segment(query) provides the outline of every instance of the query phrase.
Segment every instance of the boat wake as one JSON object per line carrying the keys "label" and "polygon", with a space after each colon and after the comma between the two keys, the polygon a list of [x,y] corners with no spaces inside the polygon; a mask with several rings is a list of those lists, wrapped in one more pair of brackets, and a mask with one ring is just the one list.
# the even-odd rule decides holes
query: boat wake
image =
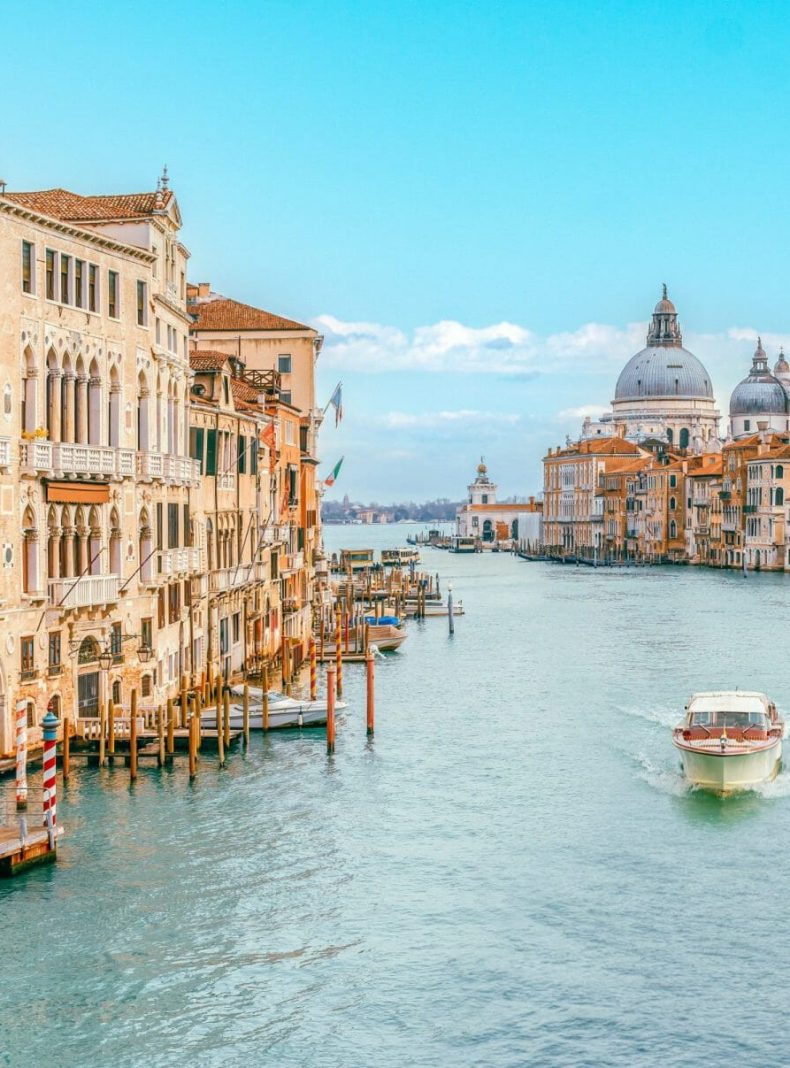
{"label": "boat wake", "polygon": [[629,716],[634,716],[650,723],[658,725],[665,728],[673,728],[677,723],[681,717],[681,713],[678,712],[677,708],[662,708],[624,707],[620,711]]}
{"label": "boat wake", "polygon": [[750,792],[757,794],[762,797],[773,799],[778,799],[790,797],[790,768],[784,767],[773,780],[764,783],[756,784],[751,788]]}
{"label": "boat wake", "polygon": [[678,771],[656,765],[649,757],[642,753],[637,753],[632,758],[640,768],[637,772],[637,777],[660,792],[674,796],[685,796],[695,791],[695,787]]}

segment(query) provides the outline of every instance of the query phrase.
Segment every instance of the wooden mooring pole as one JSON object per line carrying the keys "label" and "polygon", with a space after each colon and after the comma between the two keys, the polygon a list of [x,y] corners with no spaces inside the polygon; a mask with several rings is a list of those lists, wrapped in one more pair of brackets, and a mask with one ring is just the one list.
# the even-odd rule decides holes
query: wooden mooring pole
{"label": "wooden mooring pole", "polygon": [[243,689],[243,743],[245,748],[249,745],[250,727],[249,704],[249,687],[247,682],[245,681]]}
{"label": "wooden mooring pole", "polygon": [[70,735],[71,729],[70,718],[66,715],[63,720],[62,757],[62,763],[63,783],[68,782],[70,775]]}
{"label": "wooden mooring pole", "polygon": [[368,650],[366,656],[366,672],[367,706],[366,710],[367,714],[367,735],[371,737],[374,733],[375,719],[375,660],[373,650]]}
{"label": "wooden mooring pole", "polygon": [[335,695],[336,691],[335,670],[334,666],[329,665],[327,669],[327,718],[326,725],[327,747],[327,754],[333,754],[335,750]]}
{"label": "wooden mooring pole", "polygon": [[131,692],[130,739],[130,754],[129,758],[130,776],[130,781],[136,780],[138,772],[137,729],[137,691],[134,687]]}

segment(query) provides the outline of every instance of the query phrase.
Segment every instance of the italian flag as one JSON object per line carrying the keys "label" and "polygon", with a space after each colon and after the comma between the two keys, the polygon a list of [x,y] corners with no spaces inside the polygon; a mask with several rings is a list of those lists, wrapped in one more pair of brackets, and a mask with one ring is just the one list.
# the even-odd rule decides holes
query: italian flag
{"label": "italian flag", "polygon": [[341,458],[334,467],[331,472],[324,481],[325,486],[331,486],[334,484],[339,473],[344,459],[342,456]]}

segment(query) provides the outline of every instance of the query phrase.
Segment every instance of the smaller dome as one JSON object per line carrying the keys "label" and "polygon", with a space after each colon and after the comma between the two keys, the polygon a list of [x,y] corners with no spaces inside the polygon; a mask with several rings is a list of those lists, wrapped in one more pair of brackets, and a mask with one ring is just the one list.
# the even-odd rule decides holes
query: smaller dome
{"label": "smaller dome", "polygon": [[768,369],[767,358],[761,342],[761,338],[758,337],[751,370],[748,376],[737,385],[731,396],[730,403],[730,416],[739,416],[787,414],[788,400],[783,386]]}
{"label": "smaller dome", "polygon": [[481,461],[478,466],[477,469],[478,474],[483,475],[487,474],[487,467],[484,462],[482,457]]}
{"label": "smaller dome", "polygon": [[790,374],[790,364],[788,364],[782,348],[780,351],[779,357],[774,367],[774,375],[786,374]]}

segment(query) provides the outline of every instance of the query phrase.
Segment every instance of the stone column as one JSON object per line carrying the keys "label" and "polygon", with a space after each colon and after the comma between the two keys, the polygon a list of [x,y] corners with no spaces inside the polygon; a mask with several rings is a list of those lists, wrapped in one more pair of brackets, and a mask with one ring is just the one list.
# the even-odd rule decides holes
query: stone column
{"label": "stone column", "polygon": [[50,369],[48,373],[49,387],[49,409],[47,415],[48,430],[50,441],[60,442],[62,433],[61,414],[62,401],[61,397],[62,385],[62,375],[60,369]]}
{"label": "stone column", "polygon": [[75,440],[75,390],[76,376],[70,372],[64,374],[62,388],[62,414],[61,441],[72,444]]}
{"label": "stone column", "polygon": [[78,379],[76,385],[76,440],[81,444],[88,444],[88,377],[82,374]]}
{"label": "stone column", "polygon": [[89,569],[89,561],[90,563],[88,538],[89,534],[89,528],[85,527],[81,527],[77,529],[78,541],[78,547],[77,574],[85,574]]}

